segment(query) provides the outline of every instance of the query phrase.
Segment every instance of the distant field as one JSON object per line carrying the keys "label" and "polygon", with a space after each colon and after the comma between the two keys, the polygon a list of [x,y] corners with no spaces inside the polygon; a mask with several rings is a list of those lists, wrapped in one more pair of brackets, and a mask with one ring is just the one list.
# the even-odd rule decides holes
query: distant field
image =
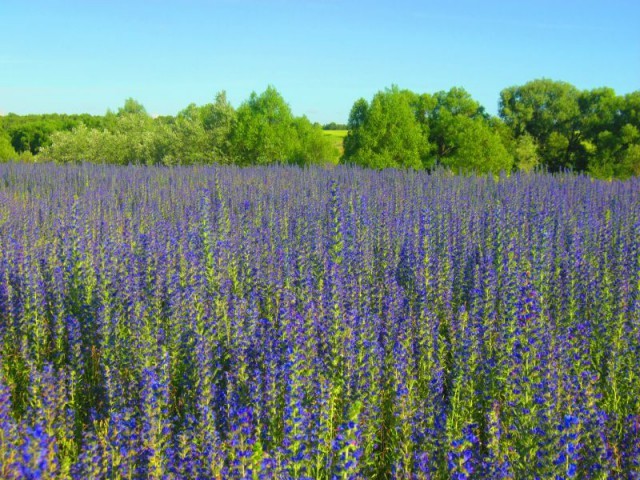
{"label": "distant field", "polygon": [[339,149],[341,156],[344,150],[343,145],[343,139],[347,136],[348,130],[323,130],[324,135],[331,137],[334,141],[334,145]]}
{"label": "distant field", "polygon": [[343,138],[347,136],[348,130],[323,130],[323,131],[325,135],[339,138]]}

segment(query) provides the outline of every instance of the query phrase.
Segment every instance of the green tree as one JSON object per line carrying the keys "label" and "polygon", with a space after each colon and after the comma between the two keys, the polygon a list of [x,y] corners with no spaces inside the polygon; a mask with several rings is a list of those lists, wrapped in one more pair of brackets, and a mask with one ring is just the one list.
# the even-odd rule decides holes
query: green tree
{"label": "green tree", "polygon": [[239,107],[231,127],[230,140],[230,151],[235,163],[241,165],[284,163],[304,164],[331,161],[327,156],[331,149],[331,141],[322,137],[322,132],[320,126],[314,126],[305,118],[294,118],[289,106],[274,87],[270,86],[260,95],[253,92],[248,100]]}
{"label": "green tree", "polygon": [[[158,145],[166,145],[170,153],[162,155],[155,155],[160,163],[169,164],[176,163],[187,165],[205,163],[213,163],[215,156],[214,151],[200,116],[200,109],[194,106],[194,115],[188,114],[184,111],[178,114],[170,129],[155,127],[156,134],[154,140],[156,144],[156,153]],[[171,139],[170,143],[161,140]]]}
{"label": "green tree", "polygon": [[520,170],[527,172],[532,170],[540,164],[540,160],[538,151],[538,147],[534,138],[530,135],[525,133],[518,138],[515,142],[514,155],[514,160],[516,167]]}
{"label": "green tree", "polygon": [[453,115],[448,112],[442,112],[435,123],[440,134],[439,153],[438,159],[439,163],[458,172],[472,171],[481,173],[510,171],[513,165],[513,158],[506,149],[499,135],[492,131],[488,123],[480,118],[472,118],[462,115]]}
{"label": "green tree", "polygon": [[543,165],[552,171],[568,168],[584,170],[587,166],[580,127],[580,92],[569,83],[542,79],[538,79],[521,86],[508,87],[500,92],[499,115],[512,129],[516,138],[526,134],[532,136],[539,148],[540,157]]}
{"label": "green tree", "polygon": [[163,141],[162,135],[166,131],[159,128],[152,118],[148,116],[144,107],[132,99],[128,99],[115,115],[109,111],[105,116],[104,129],[89,128],[82,123],[71,131],[57,131],[52,134],[50,145],[44,147],[40,153],[39,158],[61,162],[69,162],[86,161],[102,163],[127,164],[141,164],[150,165],[162,163],[163,157],[167,152],[167,141]]}
{"label": "green tree", "polygon": [[348,124],[349,132],[345,140],[345,149],[342,161],[378,169],[396,167],[420,169],[430,165],[427,124],[419,121],[417,107],[420,99],[415,93],[393,86],[375,94],[370,105],[363,99],[356,101],[351,111]]}
{"label": "green tree", "polygon": [[[124,164],[136,164],[151,165],[160,163],[161,159],[157,157],[156,153],[155,142],[156,138],[153,119],[147,115],[142,106],[142,110],[129,111],[125,105],[125,109],[120,110],[111,131],[113,135],[110,140],[122,146],[119,154],[117,163]],[[127,139],[123,143],[122,139]]]}
{"label": "green tree", "polygon": [[443,165],[460,172],[466,171],[491,172],[510,171],[513,165],[513,157],[507,149],[500,132],[501,124],[492,120],[485,112],[482,106],[471,97],[463,88],[453,88],[446,92],[442,91],[435,94],[432,104],[432,110],[425,113],[427,119],[430,126],[430,139],[435,148],[436,159],[438,164]]}
{"label": "green tree", "polygon": [[500,114],[512,130],[521,153],[535,146],[536,155],[542,165],[552,171],[569,168],[579,171],[588,171],[593,175],[604,178],[625,178],[637,171],[637,147],[640,143],[638,132],[640,128],[640,92],[634,92],[623,97],[616,95],[613,89],[606,87],[580,91],[568,83],[543,79],[530,82],[522,86],[511,87],[501,91]]}
{"label": "green tree", "polygon": [[127,98],[123,106],[118,110],[117,115],[120,116],[130,115],[134,115],[149,116],[144,106],[136,100],[132,98]]}
{"label": "green tree", "polygon": [[346,130],[348,129],[348,125],[344,124],[340,124],[335,122],[330,122],[330,123],[323,125],[322,128],[324,130]]}
{"label": "green tree", "polygon": [[630,124],[640,129],[640,91],[634,91],[624,96],[621,102],[620,117],[619,121],[623,124]]}
{"label": "green tree", "polygon": [[52,130],[51,125],[44,121],[36,121],[32,123],[26,123],[18,127],[14,128],[10,131],[11,143],[17,153],[30,152],[35,155],[41,148],[49,143],[49,137]]}
{"label": "green tree", "polygon": [[583,150],[584,162],[592,175],[603,178],[626,178],[637,173],[637,148],[640,144],[640,125],[638,113],[640,109],[640,95],[636,92],[623,96],[617,96],[613,89],[604,87],[581,92],[579,99],[580,109],[580,125],[581,145]]}
{"label": "green tree", "polygon": [[434,112],[433,116],[437,117],[441,112],[446,111],[452,115],[473,118],[488,118],[485,113],[484,109],[478,102],[474,100],[468,92],[462,88],[458,87],[454,87],[447,91],[443,91],[437,92],[434,96],[435,103],[433,103]]}
{"label": "green tree", "polygon": [[363,98],[359,98],[354,104],[351,109],[348,121],[348,133],[344,140],[344,147],[343,162],[353,157],[364,147],[363,142],[363,131],[369,108],[369,103]]}
{"label": "green tree", "polygon": [[4,135],[0,135],[0,161],[14,160],[18,158],[18,154],[13,147],[8,137]]}
{"label": "green tree", "polygon": [[51,135],[58,131],[71,131],[81,123],[97,129],[103,125],[103,117],[84,114],[37,114],[23,115],[9,114],[0,118],[0,128],[9,138],[13,148],[20,157],[27,159],[36,154],[44,147],[50,144]]}
{"label": "green tree", "polygon": [[231,151],[230,137],[236,118],[236,112],[232,105],[228,101],[225,91],[221,91],[216,96],[214,103],[206,104],[200,108],[201,119],[208,138],[209,143],[208,147],[213,153],[213,158],[220,163],[229,163]]}
{"label": "green tree", "polygon": [[622,126],[618,132],[613,132],[606,130],[599,133],[593,142],[588,142],[589,150],[593,155],[589,166],[589,172],[596,177],[609,179],[614,178],[627,178],[631,176],[640,174],[640,130],[633,125],[627,123]]}
{"label": "green tree", "polygon": [[299,165],[337,164],[341,152],[324,135],[320,126],[312,124],[306,117],[299,117],[294,120],[294,124],[299,141],[298,146],[293,158],[293,162]]}
{"label": "green tree", "polygon": [[71,163],[85,161],[100,163],[109,162],[116,163],[113,158],[113,153],[110,149],[113,143],[109,137],[113,135],[108,132],[102,132],[98,130],[87,128],[83,123],[70,132],[66,131],[54,132],[51,136],[51,143],[42,149],[37,157],[47,160],[51,160],[62,163]]}
{"label": "green tree", "polygon": [[295,141],[295,128],[293,124],[293,116],[288,105],[274,87],[270,86],[260,95],[253,92],[248,100],[237,109],[237,118],[231,136],[232,149],[235,163],[240,165],[263,164],[286,162],[291,158],[296,148]]}

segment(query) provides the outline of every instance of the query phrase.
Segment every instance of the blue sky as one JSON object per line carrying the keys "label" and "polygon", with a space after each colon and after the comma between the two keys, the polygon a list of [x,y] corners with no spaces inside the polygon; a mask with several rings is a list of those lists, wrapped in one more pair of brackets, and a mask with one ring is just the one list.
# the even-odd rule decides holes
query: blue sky
{"label": "blue sky", "polygon": [[608,85],[621,94],[640,89],[640,2],[636,0],[540,0],[382,1],[376,2],[325,0],[76,0],[0,0],[0,113],[86,112],[98,115],[122,105],[128,96],[139,100],[151,114],[174,114],[192,102],[201,104],[213,101],[216,92],[224,89],[236,107],[254,91],[260,92],[272,83],[292,107],[293,113],[321,122],[345,122],[353,102],[360,97],[370,98],[375,92],[393,84],[420,92],[434,92],[462,85],[492,113],[496,113],[500,89],[542,77],[567,81],[582,89]]}

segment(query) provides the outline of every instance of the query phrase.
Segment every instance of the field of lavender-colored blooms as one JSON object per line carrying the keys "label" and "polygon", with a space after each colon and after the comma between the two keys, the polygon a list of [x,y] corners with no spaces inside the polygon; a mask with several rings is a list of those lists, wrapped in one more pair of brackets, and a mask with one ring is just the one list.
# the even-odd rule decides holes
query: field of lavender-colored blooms
{"label": "field of lavender-colored blooms", "polygon": [[640,478],[640,180],[605,182],[574,175],[518,174],[496,178],[404,171],[370,171],[344,167],[332,169],[202,167],[158,168],[3,164],[0,173],[0,478],[154,479],[227,478],[403,478],[407,479],[526,478]]}

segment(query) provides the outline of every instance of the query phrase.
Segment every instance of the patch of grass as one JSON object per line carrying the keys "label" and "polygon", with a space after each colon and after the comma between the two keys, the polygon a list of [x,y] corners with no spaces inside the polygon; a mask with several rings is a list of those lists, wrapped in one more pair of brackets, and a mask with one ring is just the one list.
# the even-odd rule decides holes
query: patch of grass
{"label": "patch of grass", "polygon": [[347,136],[348,132],[348,130],[323,130],[323,133],[328,136],[335,137],[343,138]]}
{"label": "patch of grass", "polygon": [[344,149],[343,142],[345,137],[347,136],[348,130],[324,130],[323,132],[325,136],[331,137],[332,141],[334,142],[334,146],[339,149],[340,153],[340,157],[344,153]]}

